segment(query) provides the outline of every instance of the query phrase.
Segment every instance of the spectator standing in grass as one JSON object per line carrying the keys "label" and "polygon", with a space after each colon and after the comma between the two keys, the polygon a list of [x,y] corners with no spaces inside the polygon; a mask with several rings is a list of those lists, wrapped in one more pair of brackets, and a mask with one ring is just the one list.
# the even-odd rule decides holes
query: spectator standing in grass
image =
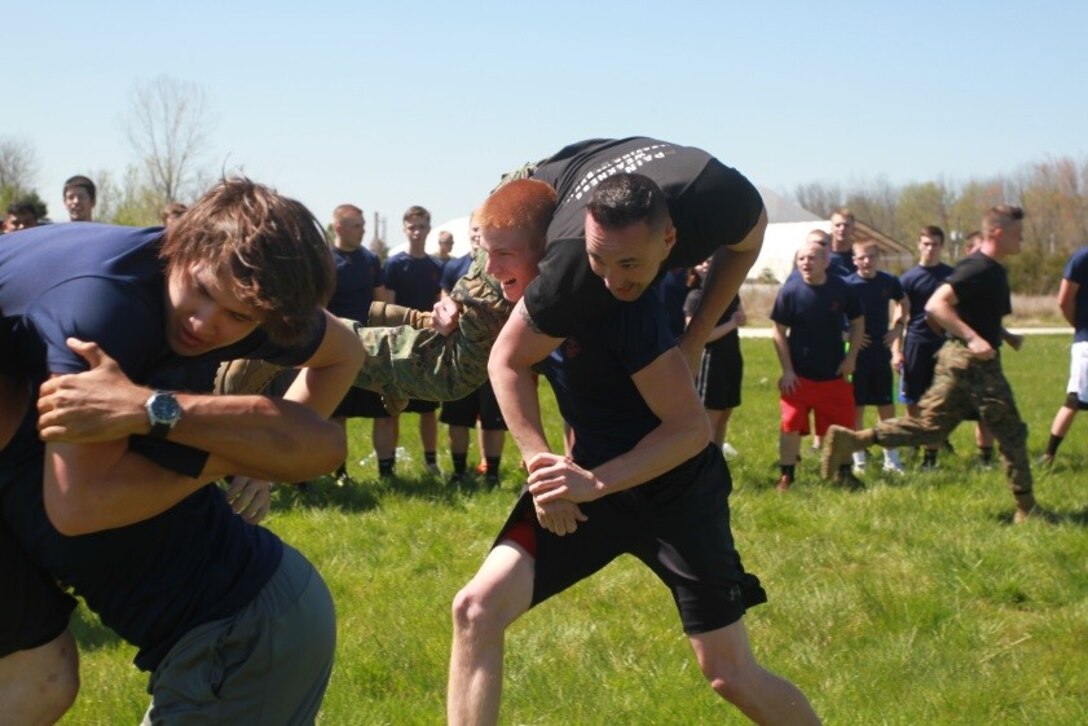
{"label": "spectator standing in grass", "polygon": [[[854,289],[838,276],[828,274],[829,250],[818,242],[806,242],[797,253],[798,278],[783,285],[776,298],[771,317],[774,326],[772,336],[782,372],[779,382],[781,418],[779,445],[780,476],[775,487],[783,493],[794,483],[800,448],[800,438],[810,432],[809,416],[814,414],[816,435],[822,436],[832,424],[851,426],[855,418],[853,390],[846,378],[854,371],[863,337],[865,321],[862,305]],[[847,462],[836,470],[835,478],[847,486],[858,486]],[[841,335],[845,326],[850,330],[849,352],[845,351]]]}
{"label": "spectator standing in grass", "polygon": [[[854,259],[857,271],[845,279],[857,294],[865,312],[865,335],[852,377],[856,414],[855,428],[863,428],[865,406],[875,406],[880,420],[893,418],[895,414],[893,399],[892,345],[901,337],[909,308],[898,278],[880,269],[880,251],[875,242],[854,242]],[[897,449],[884,448],[883,471],[899,474],[905,473]],[[854,452],[853,469],[855,474],[864,473],[867,463],[866,450]],[[889,306],[894,304],[896,310],[893,324],[889,327]]]}
{"label": "spectator standing in grass", "polygon": [[[727,458],[735,456],[738,451],[727,442],[728,423],[734,408],[740,405],[744,363],[740,348],[739,328],[746,323],[746,316],[738,294],[731,302],[711,332],[701,360],[696,380],[696,388],[710,421],[712,440],[720,447]],[[685,317],[688,321],[700,303],[702,292],[702,283],[709,267],[709,259],[692,269],[691,276],[692,285],[684,304]]]}
{"label": "spectator standing in grass", "polygon": [[1074,329],[1074,341],[1072,345],[1069,380],[1066,387],[1067,395],[1065,402],[1058,410],[1053,421],[1046,450],[1040,462],[1045,465],[1051,464],[1062,441],[1068,432],[1078,411],[1088,409],[1088,247],[1082,247],[1073,254],[1065,266],[1058,296],[1058,304],[1064,318]]}

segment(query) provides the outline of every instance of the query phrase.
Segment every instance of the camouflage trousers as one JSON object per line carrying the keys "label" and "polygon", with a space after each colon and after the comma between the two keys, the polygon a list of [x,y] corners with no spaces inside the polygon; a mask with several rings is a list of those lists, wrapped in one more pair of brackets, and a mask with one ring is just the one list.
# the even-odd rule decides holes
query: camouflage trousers
{"label": "camouflage trousers", "polygon": [[[504,299],[499,284],[484,272],[487,260],[486,253],[479,251],[465,276],[456,283],[449,296],[462,307],[457,329],[447,337],[430,328],[430,313],[378,302],[371,306],[369,322],[341,320],[355,332],[365,353],[365,360],[355,380],[354,386],[378,392],[390,413],[402,411],[409,398],[433,401],[457,400],[479,388],[487,380],[487,364],[491,348],[510,313],[513,305]],[[232,361],[221,366],[214,390],[219,393],[260,393],[282,368],[263,361]]]}
{"label": "camouflage trousers", "polygon": [[887,447],[925,445],[936,446],[943,442],[955,427],[978,411],[980,419],[993,433],[998,443],[1009,487],[1014,494],[1026,494],[1032,492],[1033,482],[1027,450],[1027,427],[1019,415],[1011,389],[1001,369],[1000,354],[992,360],[979,360],[961,343],[950,341],[940,349],[932,383],[918,403],[920,411],[917,417],[908,416],[879,422],[874,428],[878,444]]}

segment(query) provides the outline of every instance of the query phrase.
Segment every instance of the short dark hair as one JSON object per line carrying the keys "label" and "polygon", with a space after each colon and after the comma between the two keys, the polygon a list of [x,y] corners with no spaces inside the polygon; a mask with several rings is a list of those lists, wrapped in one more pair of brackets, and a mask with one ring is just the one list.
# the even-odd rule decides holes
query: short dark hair
{"label": "short dark hair", "polygon": [[945,240],[945,235],[943,231],[940,227],[932,225],[927,225],[922,228],[920,232],[920,236],[928,237],[937,241],[938,241],[942,246]]}
{"label": "short dark hair", "polygon": [[1025,213],[1021,207],[1009,205],[999,205],[989,209],[984,213],[981,226],[983,235],[989,239],[996,228],[1003,228],[1012,223],[1024,219]]}
{"label": "short dark hair", "polygon": [[194,264],[207,264],[217,273],[229,268],[239,298],[263,312],[262,326],[275,343],[290,345],[305,341],[313,332],[316,309],[326,305],[335,286],[335,269],[322,227],[305,206],[245,177],[223,179],[190,207],[166,233],[160,252],[169,272],[177,271],[185,275]]}
{"label": "short dark hair", "polygon": [[33,202],[22,200],[12,202],[6,209],[7,214],[25,215],[28,214],[34,215],[35,219],[37,219],[37,209]]}
{"label": "short dark hair", "polygon": [[603,180],[593,191],[587,209],[596,223],[608,229],[620,229],[639,222],[644,222],[654,231],[660,231],[670,219],[667,203],[663,192],[653,180],[641,174],[620,173]]}
{"label": "short dark hair", "polygon": [[92,203],[96,201],[96,187],[92,180],[85,176],[79,175],[75,175],[66,180],[63,187],[64,194],[72,187],[83,188],[87,193]]}
{"label": "short dark hair", "polygon": [[407,221],[413,217],[424,217],[430,225],[431,215],[427,209],[418,205],[413,205],[407,209],[403,216],[403,221]]}

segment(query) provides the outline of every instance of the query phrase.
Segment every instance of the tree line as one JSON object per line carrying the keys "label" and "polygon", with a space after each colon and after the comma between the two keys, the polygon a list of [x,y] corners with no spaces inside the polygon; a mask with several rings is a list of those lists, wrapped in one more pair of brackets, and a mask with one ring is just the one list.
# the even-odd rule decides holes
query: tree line
{"label": "tree line", "polygon": [[937,225],[946,232],[946,260],[955,261],[962,255],[964,238],[977,229],[983,211],[998,204],[1013,204],[1023,207],[1027,215],[1024,222],[1024,244],[1021,254],[1007,261],[1011,287],[1017,293],[1044,295],[1056,294],[1065,262],[1074,250],[1088,243],[1088,158],[1059,157],[1028,164],[1010,173],[953,184],[943,179],[895,186],[882,178],[845,188],[836,183],[816,182],[800,185],[792,195],[798,204],[827,219],[840,205],[849,207],[858,219],[905,243],[914,243],[922,226]]}

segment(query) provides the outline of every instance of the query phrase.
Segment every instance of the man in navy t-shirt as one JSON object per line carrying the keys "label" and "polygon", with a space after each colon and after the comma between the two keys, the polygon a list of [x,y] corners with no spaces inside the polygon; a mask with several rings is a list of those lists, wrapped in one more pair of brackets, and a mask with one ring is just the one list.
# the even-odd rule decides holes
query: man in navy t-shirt
{"label": "man in navy t-shirt", "polygon": [[[136,665],[152,672],[153,717],[167,719],[183,711],[225,721],[252,708],[248,690],[256,674],[274,679],[278,707],[304,718],[315,713],[328,678],[334,634],[330,598],[313,566],[272,534],[237,517],[212,482],[230,473],[295,481],[333,467],[345,449],[342,432],[324,420],[350,384],[362,359],[352,332],[320,309],[332,288],[332,267],[322,229],[303,206],[243,178],[217,184],[168,231],[79,223],[26,230],[0,247],[0,300],[4,371],[27,383],[17,407],[2,405],[7,436],[0,457],[0,711],[18,720],[57,719],[74,696],[74,645],[65,629],[73,602],[55,583],[72,588],[106,624],[139,648]],[[203,665],[182,655],[207,649],[232,619],[242,640],[260,641],[276,634],[255,619],[254,604],[269,586],[277,588],[273,610],[285,612],[297,606],[314,625],[288,618],[311,633],[311,644],[284,635],[283,661],[262,656],[235,662],[233,679],[201,684],[191,677]],[[201,396],[171,392],[208,386],[201,376],[219,361],[237,357],[266,359],[307,368],[283,402],[256,397]],[[284,666],[294,658],[315,668],[304,680]],[[20,702],[9,690],[15,684],[39,693],[32,702]],[[220,694],[214,705],[188,687]],[[38,410],[25,404],[38,396]]]}
{"label": "man in navy t-shirt", "polygon": [[[918,242],[919,264],[901,275],[900,281],[908,301],[910,318],[905,335],[894,344],[892,350],[892,363],[900,372],[900,398],[906,404],[908,415],[917,416],[919,412],[918,402],[932,383],[937,354],[945,340],[943,331],[936,331],[927,319],[925,305],[931,296],[953,271],[952,267],[940,261],[944,240],[944,230],[935,226],[928,226],[922,229]],[[938,446],[926,446],[922,467],[929,470],[936,466]]]}
{"label": "man in navy t-shirt", "polygon": [[[387,260],[383,270],[386,301],[403,307],[420,311],[430,311],[439,298],[442,266],[425,252],[425,242],[431,227],[430,213],[422,206],[411,206],[403,216],[404,232],[409,244],[408,251],[399,253]],[[427,468],[433,475],[438,473],[436,456],[437,440],[437,402],[418,399],[410,399],[405,410],[419,414],[419,432]],[[399,413],[375,420],[375,429],[384,441],[391,442],[394,453],[399,437]],[[379,475],[391,476],[396,468],[394,455],[379,457]]]}
{"label": "man in navy t-shirt", "polygon": [[[332,246],[333,259],[336,266],[336,287],[327,306],[328,311],[340,318],[366,322],[372,301],[384,295],[381,260],[362,245],[365,228],[363,212],[359,207],[349,204],[337,206],[333,214],[333,226],[334,238]],[[389,417],[378,393],[353,386],[332,414],[333,421],[346,428],[346,419],[356,417],[376,419]],[[382,438],[383,429],[375,423],[371,442],[378,460],[394,457],[395,443],[387,437]],[[337,482],[343,483],[349,480],[345,461],[336,471]]]}
{"label": "man in navy t-shirt", "polygon": [[[571,459],[550,453],[534,399],[527,407],[502,405],[530,472],[529,483],[477,575],[459,592],[454,601],[454,637],[447,710],[450,723],[495,723],[500,706],[503,641],[506,628],[528,609],[598,571],[622,553],[633,554],[654,571],[673,594],[684,627],[703,672],[719,694],[759,722],[818,723],[803,694],[791,684],[758,666],[749,649],[742,619],[745,609],[766,600],[757,578],[743,571],[730,534],[728,498],[732,483],[721,451],[710,443],[708,425],[684,358],[675,345],[659,296],[634,294],[640,268],[659,269],[677,240],[661,190],[646,176],[620,173],[600,183],[593,192],[585,219],[586,251],[594,273],[602,277],[618,300],[600,315],[577,325],[557,348],[545,338],[534,348],[503,349],[519,338],[516,327],[529,325],[521,315],[512,316],[494,348],[519,365],[542,363],[563,414],[576,433]],[[490,212],[486,201],[481,213],[485,220]]]}
{"label": "man in navy t-shirt", "polygon": [[1074,329],[1074,339],[1071,351],[1070,376],[1066,387],[1067,398],[1056,414],[1051,427],[1047,448],[1042,458],[1043,465],[1051,464],[1061,442],[1069,430],[1078,410],[1088,410],[1088,247],[1082,247],[1071,256],[1064,269],[1058,296],[1058,304],[1063,316]]}
{"label": "man in navy t-shirt", "polygon": [[855,217],[852,211],[846,207],[842,207],[833,212],[830,219],[831,229],[831,242],[829,264],[829,270],[841,271],[844,277],[857,272],[857,267],[853,260],[853,247],[855,224]]}
{"label": "man in navy t-shirt", "polygon": [[[880,249],[874,242],[856,242],[853,246],[857,271],[845,280],[857,292],[865,313],[865,337],[852,378],[856,411],[855,428],[862,428],[864,420],[864,407],[876,406],[878,419],[894,418],[892,358],[891,345],[901,337],[907,312],[905,297],[898,278],[880,270]],[[899,474],[904,473],[897,449],[884,449],[884,471]],[[854,473],[861,473],[866,469],[867,457],[865,450],[854,453]],[[896,307],[895,322],[889,327],[889,306],[893,302]]]}
{"label": "man in navy t-shirt", "polygon": [[[770,316],[774,324],[773,340],[782,371],[779,382],[781,418],[780,435],[780,476],[775,488],[786,492],[794,481],[801,436],[810,433],[809,414],[815,414],[815,435],[822,436],[830,425],[853,421],[855,416],[853,390],[846,378],[854,371],[864,333],[863,309],[855,291],[840,277],[828,274],[829,249],[816,242],[806,242],[797,253],[798,278],[786,283],[778,293]],[[842,483],[857,486],[848,466],[837,474]],[[849,352],[844,352],[842,332],[847,326],[850,331]]]}

